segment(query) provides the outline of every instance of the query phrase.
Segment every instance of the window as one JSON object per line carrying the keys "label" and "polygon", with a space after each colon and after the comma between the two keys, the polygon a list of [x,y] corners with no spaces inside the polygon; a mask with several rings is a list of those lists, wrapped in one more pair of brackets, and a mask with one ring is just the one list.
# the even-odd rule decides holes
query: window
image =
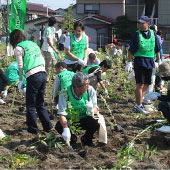
{"label": "window", "polygon": [[99,4],[85,4],[85,13],[99,13]]}
{"label": "window", "polygon": [[134,5],[138,3],[141,4],[145,4],[145,0],[126,0],[126,4],[130,5]]}
{"label": "window", "polygon": [[84,14],[84,4],[77,4],[77,14]]}

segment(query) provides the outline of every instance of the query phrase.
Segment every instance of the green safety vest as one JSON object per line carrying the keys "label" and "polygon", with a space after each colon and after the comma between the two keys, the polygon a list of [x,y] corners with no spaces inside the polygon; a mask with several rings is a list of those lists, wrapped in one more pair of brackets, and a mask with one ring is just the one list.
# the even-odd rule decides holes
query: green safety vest
{"label": "green safety vest", "polygon": [[17,46],[19,46],[23,48],[24,49],[24,53],[23,64],[24,64],[23,69],[25,72],[26,73],[30,70],[34,68],[42,65],[45,66],[45,62],[44,58],[41,53],[41,51],[38,45],[35,43],[31,41],[25,40],[27,41],[23,41],[17,44]]}
{"label": "green safety vest", "polygon": [[[73,86],[69,86],[67,89],[68,97],[68,101],[70,101],[73,108],[75,112],[77,112],[79,115],[79,119],[85,118],[87,115],[86,113],[87,111],[86,105],[86,101],[89,100],[88,92],[84,93],[81,99],[79,100],[74,98],[74,96],[73,96],[71,88]],[[69,118],[68,115],[67,118]]]}
{"label": "green safety vest", "polygon": [[100,68],[100,66],[98,65],[90,65],[92,66],[88,66],[84,69],[83,70],[82,72],[86,74],[86,75],[90,74],[88,73],[91,68],[96,67]]}
{"label": "green safety vest", "polygon": [[[82,36],[82,37],[81,41],[77,42],[76,42],[74,38],[74,34],[70,34],[70,40],[71,44],[70,48],[70,52],[80,59],[84,60],[85,54],[85,50],[87,46],[86,37],[84,33]],[[70,58],[70,57],[66,55],[65,58],[73,61],[74,60]]]}
{"label": "green safety vest", "polygon": [[75,73],[71,71],[65,70],[64,70],[58,74],[58,76],[60,80],[61,90],[65,88],[66,88],[72,84],[72,79]]}
{"label": "green safety vest", "polygon": [[144,38],[142,35],[141,31],[140,30],[136,31],[139,33],[139,47],[137,51],[134,55],[134,56],[143,57],[154,58],[155,56],[155,36],[153,30],[150,30],[151,34],[151,37],[148,39]]}
{"label": "green safety vest", "polygon": [[[11,86],[15,86],[19,80],[19,70],[18,63],[16,62],[14,62],[10,64],[10,67],[9,65],[5,72],[5,76],[6,76]],[[26,81],[26,77],[24,72],[23,70],[22,79],[23,82],[25,88],[27,83]]]}

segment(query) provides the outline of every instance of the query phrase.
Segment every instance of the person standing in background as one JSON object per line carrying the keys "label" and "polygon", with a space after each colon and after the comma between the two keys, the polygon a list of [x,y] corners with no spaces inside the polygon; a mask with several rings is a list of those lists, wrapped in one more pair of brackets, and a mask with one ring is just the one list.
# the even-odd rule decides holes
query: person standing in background
{"label": "person standing in background", "polygon": [[58,25],[58,29],[55,34],[56,34],[57,41],[59,41],[62,34],[62,32],[61,25]]}
{"label": "person standing in background", "polygon": [[59,41],[59,48],[58,46],[59,50],[60,51],[64,51],[64,46],[66,38],[67,34],[68,36],[68,32],[69,31],[65,30],[64,34],[61,35]]}
{"label": "person standing in background", "polygon": [[45,24],[43,24],[41,30],[40,28],[39,36],[40,44],[40,48],[41,50],[44,40],[44,36]]}
{"label": "person standing in background", "polygon": [[43,52],[45,60],[45,68],[47,75],[47,81],[49,81],[49,77],[48,72],[49,74],[49,68],[54,65],[56,64],[56,60],[54,54],[55,51],[59,56],[59,51],[55,48],[54,43],[56,41],[55,34],[55,29],[54,27],[56,23],[56,21],[55,17],[50,17],[49,19],[49,23],[47,28],[45,29],[44,34],[44,45]]}

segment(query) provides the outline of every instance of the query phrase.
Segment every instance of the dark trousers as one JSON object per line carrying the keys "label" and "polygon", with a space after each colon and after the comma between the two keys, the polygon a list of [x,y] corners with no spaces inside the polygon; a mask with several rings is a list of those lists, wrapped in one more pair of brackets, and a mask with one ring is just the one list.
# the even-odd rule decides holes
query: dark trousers
{"label": "dark trousers", "polygon": [[[27,78],[27,82],[26,97],[26,107],[27,111],[26,118],[26,123],[28,127],[28,131],[32,133],[38,133],[37,119],[37,115],[38,115],[43,127],[43,130],[46,131],[50,130],[52,127],[51,121],[50,120],[49,115],[44,105],[44,97],[46,85],[46,73],[44,72],[39,72]],[[37,114],[35,113],[37,112]]]}
{"label": "dark trousers", "polygon": [[75,74],[77,71],[81,71],[82,70],[82,66],[81,65],[76,63],[77,64],[67,64],[67,68],[69,71],[73,71]]}
{"label": "dark trousers", "polygon": [[44,40],[42,38],[40,41],[40,50],[42,48]]}
{"label": "dark trousers", "polygon": [[58,45],[59,51],[64,51],[64,44],[59,43],[59,47]]}
{"label": "dark trousers", "polygon": [[166,119],[167,119],[170,124],[170,108],[167,102],[160,102],[158,106],[159,111],[161,111]]}
{"label": "dark trousers", "polygon": [[[84,137],[86,143],[91,143],[92,141],[93,136],[95,132],[99,129],[100,125],[99,124],[97,119],[96,121],[93,117],[89,116],[85,117],[87,118],[80,119],[80,125],[79,125],[83,130],[87,130],[86,131],[83,137]],[[61,121],[58,121],[55,127],[55,128],[59,134],[62,134],[63,130],[63,128],[60,122]]]}

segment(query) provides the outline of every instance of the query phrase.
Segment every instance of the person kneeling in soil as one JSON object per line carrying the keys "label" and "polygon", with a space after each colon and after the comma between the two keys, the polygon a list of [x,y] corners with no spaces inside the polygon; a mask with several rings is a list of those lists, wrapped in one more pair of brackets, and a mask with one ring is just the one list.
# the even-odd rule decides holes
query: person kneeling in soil
{"label": "person kneeling in soil", "polygon": [[[9,82],[9,85],[12,86],[16,86],[19,81],[19,70],[18,63],[16,62],[12,62],[8,67],[5,72],[5,75]],[[25,93],[26,91],[26,79],[24,71],[23,72],[22,76],[23,75],[22,79],[23,83],[23,90],[19,92]]]}
{"label": "person kneeling in soil", "polygon": [[70,85],[67,89],[67,90],[62,91],[62,94],[60,94],[59,99],[59,106],[58,113],[60,116],[60,120],[56,125],[55,129],[61,134],[64,139],[66,143],[71,140],[71,144],[76,143],[77,139],[76,135],[71,134],[69,126],[70,126],[70,121],[69,123],[70,116],[76,116],[71,114],[69,114],[67,110],[68,108],[69,103],[71,103],[72,107],[73,110],[78,113],[79,125],[76,126],[76,128],[80,127],[85,130],[86,130],[85,134],[81,137],[81,141],[82,145],[85,145],[93,147],[94,145],[92,141],[94,133],[98,130],[100,125],[96,119],[94,119],[92,115],[98,113],[97,98],[96,93],[93,87],[89,85],[89,80],[87,75],[81,72],[77,72],[74,76],[72,80],[72,85]]}
{"label": "person kneeling in soil", "polygon": [[0,70],[0,104],[5,104],[5,101],[3,99],[7,97],[8,89],[9,88],[8,84],[8,80],[1,69]]}
{"label": "person kneeling in soil", "polygon": [[158,97],[158,101],[159,100],[161,101],[158,106],[159,111],[161,111],[162,112],[164,116],[169,122],[170,124],[170,65],[168,63],[164,63],[159,66],[159,71],[157,75],[163,80],[168,81],[169,81],[168,86],[168,88],[167,95],[162,95]]}
{"label": "person kneeling in soil", "polygon": [[111,69],[111,61],[106,59],[107,60],[103,60],[99,65],[94,65],[85,67],[83,70],[84,73],[88,75],[90,81],[90,85],[93,86],[93,87],[96,91],[98,83],[99,83],[104,90],[104,94],[107,95],[108,95],[108,91],[102,80],[102,73],[106,72],[109,69]]}
{"label": "person kneeling in soil", "polygon": [[47,78],[45,68],[45,62],[44,58],[41,53],[39,46],[35,43],[31,41],[26,40],[26,38],[22,31],[15,29],[10,35],[10,42],[14,49],[15,47],[15,52],[19,68],[19,78],[20,80],[18,86],[19,90],[23,89],[23,84],[22,77],[23,69],[26,74],[27,85],[26,90],[26,107],[27,111],[26,116],[26,123],[28,127],[27,130],[23,130],[23,132],[32,133],[37,134],[39,131],[37,124],[37,113],[38,115],[43,127],[43,130],[47,132],[51,130],[52,129],[52,125],[47,111],[44,104],[44,97],[46,85],[46,80]]}
{"label": "person kneeling in soil", "polygon": [[57,76],[56,77],[55,81],[54,81],[52,93],[55,104],[58,104],[59,94],[61,91],[61,90],[65,89],[69,86],[71,85],[72,81],[72,79],[75,73],[71,71],[69,71],[67,70],[67,66],[64,62],[60,62],[55,65],[56,71]]}

